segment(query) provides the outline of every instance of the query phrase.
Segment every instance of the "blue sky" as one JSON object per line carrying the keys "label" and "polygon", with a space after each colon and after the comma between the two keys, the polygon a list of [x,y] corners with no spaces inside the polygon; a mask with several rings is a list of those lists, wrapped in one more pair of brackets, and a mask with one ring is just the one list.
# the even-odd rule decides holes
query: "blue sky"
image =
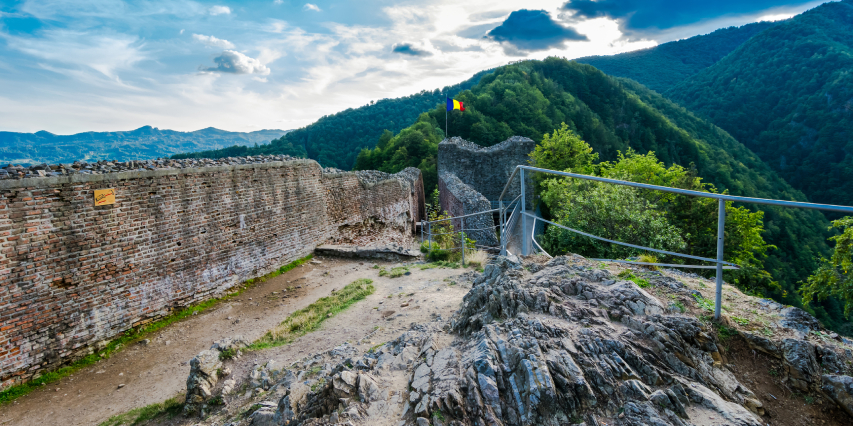
{"label": "blue sky", "polygon": [[261,0],[257,1],[111,0],[0,0],[0,130],[30,132],[45,130],[60,134],[133,129],[144,125],[188,131],[211,126],[232,131],[298,128],[325,115],[380,99],[402,96],[459,82],[478,71],[523,58],[542,58],[553,55],[570,58],[618,53],[764,19],[782,19],[819,5],[821,1],[777,0],[601,0],[451,1],[441,0],[395,1],[385,0],[329,1]]}

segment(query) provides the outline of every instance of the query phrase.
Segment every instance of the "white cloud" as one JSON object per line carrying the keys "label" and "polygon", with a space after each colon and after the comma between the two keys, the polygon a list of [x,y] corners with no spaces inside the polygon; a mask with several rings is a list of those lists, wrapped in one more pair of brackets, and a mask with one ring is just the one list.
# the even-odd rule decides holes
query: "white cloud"
{"label": "white cloud", "polygon": [[274,0],[273,4],[278,5],[282,4],[283,2],[283,0]]}
{"label": "white cloud", "polygon": [[320,7],[314,4],[308,3],[306,3],[303,7],[303,11],[310,11],[321,12],[321,11]]}
{"label": "white cloud", "polygon": [[200,71],[218,72],[238,74],[250,74],[269,75],[271,70],[260,62],[260,61],[233,50],[224,50],[222,54],[213,60],[218,65],[215,67],[200,67]]}
{"label": "white cloud", "polygon": [[96,71],[113,80],[118,80],[118,71],[131,69],[135,64],[143,60],[148,59],[148,55],[142,51],[143,46],[138,37],[119,34],[97,35],[77,31],[61,29],[44,31],[42,38],[18,37],[0,33],[0,39],[5,39],[6,43],[14,49],[37,58],[47,63],[39,63],[40,67],[62,73],[70,69],[76,70],[89,68]]}
{"label": "white cloud", "polygon": [[229,14],[231,13],[231,9],[227,6],[216,5],[209,8],[209,13],[212,15]]}
{"label": "white cloud", "polygon": [[[343,14],[347,4],[339,2],[335,22],[316,23],[316,5],[287,1],[264,0],[263,8],[279,13],[289,5],[307,12],[274,17],[268,13],[238,13],[225,6],[210,7],[195,0],[147,0],[139,2],[120,0],[26,0],[22,9],[47,23],[36,35],[9,34],[0,28],[0,129],[32,132],[43,129],[58,133],[133,129],[147,124],[178,130],[194,130],[210,126],[232,130],[254,130],[249,123],[268,128],[295,128],[309,124],[319,117],[379,99],[398,97],[457,83],[484,69],[500,66],[512,60],[498,44],[481,38],[487,31],[501,24],[509,13],[522,7],[517,0],[428,0],[420,3],[404,2],[382,8],[383,1],[364,1],[377,12],[366,20],[357,13]],[[591,41],[524,55],[532,60],[555,56],[571,58],[596,54],[606,55],[652,46],[664,40],[706,32],[700,25],[681,29],[685,34],[658,34],[651,40],[625,40],[616,21],[600,18],[577,24],[578,31],[589,36]],[[214,56],[175,41],[174,31],[184,28],[195,41],[217,47]],[[564,0],[525,0],[523,7],[557,15]],[[415,56],[391,52],[395,46],[405,45],[430,55]],[[213,13],[229,16],[229,26],[209,17]],[[714,28],[746,22],[713,22]],[[784,14],[788,10],[773,10],[763,15]],[[228,40],[240,40],[240,51]]]}
{"label": "white cloud", "polygon": [[213,36],[209,36],[198,34],[192,34],[193,39],[206,45],[211,47],[215,47],[223,49],[234,49],[235,45],[227,40],[217,38]]}

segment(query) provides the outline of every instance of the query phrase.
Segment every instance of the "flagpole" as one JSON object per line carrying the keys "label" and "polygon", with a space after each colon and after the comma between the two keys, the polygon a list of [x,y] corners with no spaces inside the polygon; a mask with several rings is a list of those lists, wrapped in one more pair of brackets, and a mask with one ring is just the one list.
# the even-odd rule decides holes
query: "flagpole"
{"label": "flagpole", "polygon": [[445,101],[446,125],[445,127],[446,139],[449,139],[449,134],[448,119],[447,102],[447,98],[445,94],[446,99]]}

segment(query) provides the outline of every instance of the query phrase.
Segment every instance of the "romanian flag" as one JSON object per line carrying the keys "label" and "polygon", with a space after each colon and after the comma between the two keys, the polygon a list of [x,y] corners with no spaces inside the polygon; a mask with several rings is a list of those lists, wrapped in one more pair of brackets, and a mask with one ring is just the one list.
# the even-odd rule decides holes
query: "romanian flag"
{"label": "romanian flag", "polygon": [[447,98],[447,111],[457,110],[464,111],[466,111],[465,110],[463,102],[457,101],[453,99]]}

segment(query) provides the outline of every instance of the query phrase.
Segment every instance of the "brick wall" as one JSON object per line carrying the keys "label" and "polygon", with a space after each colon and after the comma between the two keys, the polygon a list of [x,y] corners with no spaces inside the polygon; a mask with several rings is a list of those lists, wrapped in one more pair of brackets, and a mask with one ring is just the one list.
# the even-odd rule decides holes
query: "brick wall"
{"label": "brick wall", "polygon": [[[306,160],[193,169],[177,169],[0,181],[0,378],[4,387],[85,355],[123,331],[159,318],[175,309],[218,295],[244,280],[265,274],[311,252],[315,246],[329,240],[340,243],[366,244],[382,240],[404,241],[410,236],[415,218],[412,213],[424,208],[415,195],[420,176],[393,176],[367,183],[355,173],[324,174],[317,162]],[[93,206],[94,189],[116,188],[116,204],[107,206]]]}

